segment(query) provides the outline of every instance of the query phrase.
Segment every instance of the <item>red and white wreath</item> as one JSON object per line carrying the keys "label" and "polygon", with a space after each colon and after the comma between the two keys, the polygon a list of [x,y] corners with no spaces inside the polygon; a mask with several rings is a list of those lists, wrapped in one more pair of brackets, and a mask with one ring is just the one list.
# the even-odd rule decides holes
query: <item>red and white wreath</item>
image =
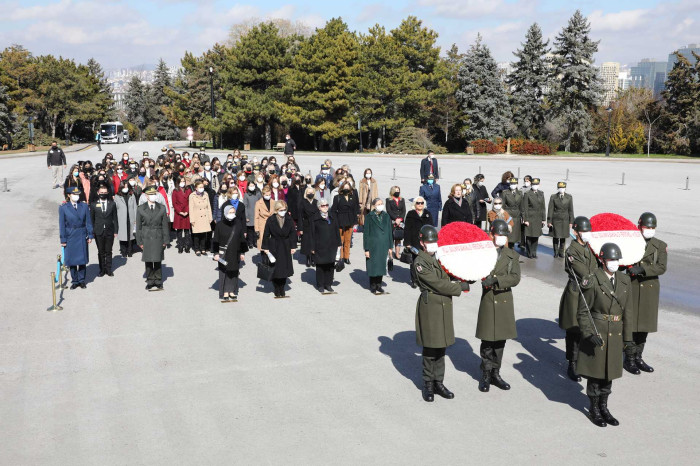
{"label": "red and white wreath", "polygon": [[468,281],[478,281],[487,276],[494,269],[497,259],[497,250],[488,234],[473,224],[462,222],[454,222],[442,227],[438,234],[438,249],[437,256],[438,260],[447,273],[461,280]]}
{"label": "red and white wreath", "polygon": [[601,247],[606,243],[615,243],[621,249],[622,257],[619,263],[623,266],[633,265],[643,259],[646,243],[641,233],[635,224],[625,217],[612,213],[601,213],[590,218],[592,231],[589,245],[595,254],[599,255]]}

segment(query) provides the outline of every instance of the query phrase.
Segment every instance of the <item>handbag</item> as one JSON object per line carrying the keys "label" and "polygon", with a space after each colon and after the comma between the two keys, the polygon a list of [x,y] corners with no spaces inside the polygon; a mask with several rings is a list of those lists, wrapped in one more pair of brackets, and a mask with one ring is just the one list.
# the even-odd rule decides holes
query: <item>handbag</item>
{"label": "handbag", "polygon": [[395,228],[393,231],[393,239],[396,241],[400,241],[404,239],[404,229],[402,228]]}
{"label": "handbag", "polygon": [[413,261],[413,254],[407,249],[409,248],[404,248],[401,253],[399,260],[401,262],[407,264],[411,264]]}
{"label": "handbag", "polygon": [[344,269],[345,265],[346,264],[342,261],[344,260],[340,260],[336,262],[335,269],[336,272],[340,272]]}
{"label": "handbag", "polygon": [[393,259],[390,257],[387,262],[387,269],[389,272],[393,271],[394,266]]}
{"label": "handbag", "polygon": [[274,265],[265,264],[261,262],[257,266],[257,278],[263,280],[267,281],[271,281],[273,277],[274,271]]}

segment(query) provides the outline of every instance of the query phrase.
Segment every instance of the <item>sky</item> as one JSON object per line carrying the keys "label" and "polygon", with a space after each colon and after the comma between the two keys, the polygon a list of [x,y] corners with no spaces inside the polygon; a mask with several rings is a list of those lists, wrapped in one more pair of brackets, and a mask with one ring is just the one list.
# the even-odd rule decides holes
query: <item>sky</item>
{"label": "sky", "polygon": [[199,55],[217,43],[225,43],[232,25],[254,19],[284,18],[301,22],[312,28],[322,27],[329,18],[342,17],[353,31],[364,32],[377,23],[390,30],[411,14],[439,33],[438,44],[444,52],[454,43],[464,52],[480,32],[497,62],[514,61],[512,52],[519,48],[529,26],[537,21],[550,44],[577,8],[590,19],[592,40],[600,40],[596,63],[616,61],[622,64],[634,64],[644,57],[666,61],[669,53],[687,44],[700,42],[700,0],[591,0],[575,1],[553,0],[433,0],[387,1],[366,0],[344,1],[315,0],[306,2],[283,0],[251,1],[187,0],[0,0],[2,16],[0,31],[0,50],[13,44],[21,44],[35,55],[54,54],[85,63],[92,56],[106,69],[123,68],[156,63],[162,57],[169,66],[178,66],[186,50]]}

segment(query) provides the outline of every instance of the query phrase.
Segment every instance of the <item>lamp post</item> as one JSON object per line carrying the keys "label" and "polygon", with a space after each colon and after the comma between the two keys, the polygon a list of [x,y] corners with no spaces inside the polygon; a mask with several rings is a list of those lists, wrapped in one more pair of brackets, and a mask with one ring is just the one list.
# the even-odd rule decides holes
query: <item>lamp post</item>
{"label": "lamp post", "polygon": [[[210,66],[209,68],[210,84],[210,94],[211,110],[211,114],[212,120],[216,119],[215,108],[214,95],[213,84],[213,80],[214,68]],[[212,147],[215,148],[215,143],[212,139]],[[214,136],[212,132],[212,138],[213,140]]]}
{"label": "lamp post", "polygon": [[608,127],[607,132],[606,153],[606,157],[610,157],[610,142],[611,122],[612,112],[613,110],[612,105],[611,103],[606,110],[608,114]]}
{"label": "lamp post", "polygon": [[361,120],[361,116],[360,116],[358,111],[357,110],[353,113],[358,119],[357,127],[358,131],[359,139],[359,152],[362,153],[363,151],[362,133]]}

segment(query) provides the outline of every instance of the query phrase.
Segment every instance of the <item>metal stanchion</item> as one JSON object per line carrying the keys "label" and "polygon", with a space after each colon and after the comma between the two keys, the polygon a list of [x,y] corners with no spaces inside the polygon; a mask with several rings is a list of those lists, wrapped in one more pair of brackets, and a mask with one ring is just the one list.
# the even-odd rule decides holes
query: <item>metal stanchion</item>
{"label": "metal stanchion", "polygon": [[55,272],[51,272],[51,281],[52,297],[53,305],[47,309],[47,311],[52,312],[63,310],[63,308],[56,303],[56,288],[54,284],[56,280]]}
{"label": "metal stanchion", "polygon": [[7,192],[9,191],[8,187],[7,178],[4,178],[3,181],[3,187],[2,192]]}
{"label": "metal stanchion", "polygon": [[686,177],[686,186],[684,190],[689,190],[689,177],[690,176]]}
{"label": "metal stanchion", "polygon": [[569,169],[567,168],[566,172],[566,176],[565,181],[569,181]]}
{"label": "metal stanchion", "polygon": [[625,183],[625,174],[626,173],[622,172],[622,181],[621,185],[623,185],[624,187]]}
{"label": "metal stanchion", "polygon": [[520,179],[521,169],[522,168],[518,167],[518,175],[517,177],[519,181]]}
{"label": "metal stanchion", "polygon": [[391,179],[394,180],[396,180],[396,170],[394,167],[393,172],[393,174]]}

